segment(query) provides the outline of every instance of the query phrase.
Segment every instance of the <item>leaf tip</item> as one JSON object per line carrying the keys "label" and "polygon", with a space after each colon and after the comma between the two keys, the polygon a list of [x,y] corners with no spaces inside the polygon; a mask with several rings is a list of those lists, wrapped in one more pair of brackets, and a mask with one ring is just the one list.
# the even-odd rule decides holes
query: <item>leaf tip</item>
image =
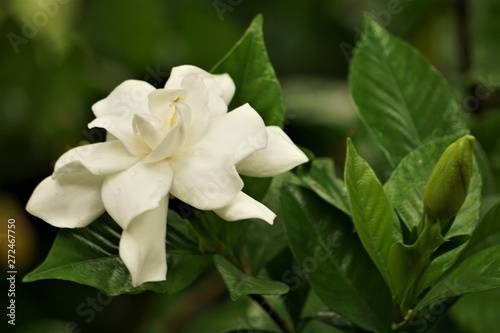
{"label": "leaf tip", "polygon": [[255,26],[262,27],[263,25],[263,14],[259,13],[253,19],[251,25],[252,26],[257,25]]}
{"label": "leaf tip", "polygon": [[347,155],[349,155],[350,152],[355,151],[355,147],[353,143],[351,138],[348,137],[347,140],[346,147],[347,151]]}

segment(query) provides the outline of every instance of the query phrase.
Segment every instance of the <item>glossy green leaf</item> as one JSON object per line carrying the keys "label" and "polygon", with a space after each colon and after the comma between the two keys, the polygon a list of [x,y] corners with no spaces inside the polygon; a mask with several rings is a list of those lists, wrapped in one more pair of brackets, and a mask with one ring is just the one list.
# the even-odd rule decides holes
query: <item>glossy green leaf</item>
{"label": "glossy green leaf", "polygon": [[352,215],[352,219],[357,232],[364,247],[377,267],[392,291],[395,291],[390,275],[388,264],[389,253],[393,244],[399,241],[402,241],[402,237],[398,219],[394,212],[382,186],[373,171],[364,159],[358,155],[354,146],[348,139],[347,155],[345,169],[345,179]]}
{"label": "glossy green leaf", "polygon": [[424,275],[431,263],[431,257],[433,253],[445,241],[441,236],[440,227],[437,223],[427,227],[418,237],[417,241],[411,245],[407,245],[400,242],[395,243],[391,248],[389,255],[389,268],[391,277],[393,282],[395,298],[404,314],[411,308],[419,294],[421,281]]}
{"label": "glossy green leaf", "polygon": [[414,310],[417,312],[434,303],[440,300],[470,293],[477,292],[500,287],[500,244],[476,253],[465,260],[457,267],[452,271],[441,279],[418,304]]}
{"label": "glossy green leaf", "polygon": [[250,265],[250,269],[253,274],[256,274],[283,250],[287,245],[287,241],[285,233],[280,198],[280,194],[284,185],[291,183],[298,183],[299,181],[293,173],[288,172],[273,178],[268,192],[261,202],[273,211],[277,215],[272,226],[260,220],[245,221],[244,232],[244,245],[238,244],[239,248],[243,248],[246,253],[247,261]]}
{"label": "glossy green leaf", "polygon": [[483,201],[483,207],[488,206],[482,210],[484,211],[484,215],[476,229],[465,251],[469,255],[490,246],[499,245],[498,240],[500,240],[500,196],[489,197],[489,198]]}
{"label": "glossy green leaf", "polygon": [[388,332],[392,315],[391,297],[389,291],[380,274],[361,244],[358,238],[352,229],[352,225],[347,216],[334,207],[321,199],[311,191],[302,187],[290,185],[284,188],[281,198],[282,206],[286,208],[283,213],[287,235],[291,249],[300,266],[301,270],[295,270],[291,268],[283,274],[283,280],[291,284],[291,292],[298,289],[304,282],[304,272],[314,291],[332,311],[351,321],[356,325],[365,329],[381,332]]}
{"label": "glossy green leaf", "polygon": [[215,65],[211,72],[214,73],[228,73],[233,80],[236,86],[236,91],[230,105],[230,109],[237,107],[248,102],[261,115],[267,125],[273,125],[282,126],[284,117],[281,91],[281,87],[271,64],[266,49],[262,30],[263,18],[259,14],[252,22],[250,26],[242,37],[221,61]]}
{"label": "glossy green leaf", "polygon": [[433,169],[439,158],[448,145],[449,145],[461,136],[455,135],[451,135],[427,143],[416,149],[403,158],[388,180],[383,186],[393,206],[408,228],[410,230],[418,226],[423,216],[423,195],[426,184]]}
{"label": "glossy green leaf", "polygon": [[283,298],[283,302],[287,309],[294,324],[297,325],[301,319],[303,311],[310,293],[310,287],[305,279],[300,279],[298,280],[290,276],[294,268],[298,266],[292,253],[289,247],[287,246],[265,267],[268,273],[273,280],[280,280],[289,286],[290,292]]}
{"label": "glossy green leaf", "polygon": [[466,126],[460,107],[453,92],[444,79],[424,58],[418,51],[407,43],[391,35],[367,13],[364,18],[365,27],[363,36],[356,49],[350,68],[350,80],[351,94],[363,121],[377,140],[381,148],[394,167],[407,154],[429,140],[464,130]]}
{"label": "glossy green leaf", "polygon": [[[174,254],[167,255],[168,269],[168,280],[160,282],[149,282],[136,287],[132,287],[130,274],[120,258],[118,248],[121,229],[108,215],[106,213],[86,228],[76,229],[61,229],[58,234],[52,248],[44,262],[33,271],[24,277],[23,282],[30,282],[42,279],[59,279],[71,281],[91,286],[104,291],[110,295],[118,295],[126,293],[138,293],[148,290],[160,293],[172,293],[183,289],[194,281],[209,263],[209,258],[205,256]],[[171,210],[169,214],[176,215]]]}
{"label": "glossy green leaf", "polygon": [[229,291],[232,300],[236,300],[243,295],[281,295],[286,293],[290,290],[287,285],[283,283],[247,275],[222,256],[215,254],[214,259],[215,264],[225,283],[225,284]]}
{"label": "glossy green leaf", "polygon": [[212,212],[203,212],[190,219],[190,228],[196,236],[199,247],[202,253],[219,254],[233,258],[233,262],[239,261],[246,272],[255,275],[285,247],[287,243],[280,210],[279,194],[284,183],[293,182],[299,182],[292,173],[288,172],[273,178],[267,194],[261,201],[277,215],[272,226],[259,219],[250,219],[234,222],[227,222]]}
{"label": "glossy green leaf", "polygon": [[468,194],[464,203],[457,215],[449,231],[446,233],[445,238],[448,238],[460,235],[472,235],[477,226],[480,217],[482,197],[481,195],[482,191],[482,180],[480,170],[475,160],[474,164],[472,177],[470,182]]}
{"label": "glossy green leaf", "polygon": [[[430,141],[413,151],[403,158],[385,185],[384,188],[391,203],[409,230],[414,230],[423,218],[423,195],[426,184],[434,166],[447,146],[458,138],[458,134],[444,137],[438,140]],[[481,200],[481,190],[482,186],[481,175],[477,164],[475,164],[467,197],[461,209],[455,218],[453,225],[445,236],[446,239],[457,236],[466,235],[472,235],[479,219]],[[451,251],[436,258],[431,264],[427,272],[426,281],[423,285],[423,288],[427,287],[447,270],[457,260],[459,255],[464,249],[466,245],[461,245]],[[408,243],[414,243],[414,239]]]}
{"label": "glossy green leaf", "polygon": [[336,177],[334,171],[333,160],[326,158],[318,158],[311,161],[310,169],[305,171],[305,168],[299,169],[299,176],[304,183],[324,200],[336,207],[348,215],[350,215],[349,203],[346,190],[342,180]]}
{"label": "glossy green leaf", "polygon": [[[400,163],[384,186],[391,203],[410,231],[416,227],[420,222],[423,217],[423,195],[425,187],[434,166],[447,146],[458,138],[457,134],[444,137],[439,140],[431,141],[423,145],[406,156]],[[478,167],[475,164],[468,195],[451,228],[446,236],[450,237],[463,234],[471,234],[475,227],[479,218],[480,208],[480,200],[482,184],[481,177]]]}
{"label": "glossy green leaf", "polygon": [[[236,90],[229,106],[229,111],[248,102],[261,116],[266,125],[276,125],[282,127],[284,118],[281,87],[267,53],[262,29],[263,17],[259,14],[254,19],[244,34],[228,53],[212,68],[211,72],[216,74],[225,73],[229,74],[235,83]],[[257,200],[262,200],[271,182],[271,178],[253,178],[242,176],[245,183],[244,192],[248,194]]]}
{"label": "glossy green leaf", "polygon": [[[173,211],[171,209],[168,214],[167,239],[166,238],[168,252],[172,254],[201,254],[196,240],[190,236],[189,226],[189,222]],[[181,213],[185,213],[186,216],[193,214],[194,209],[186,204],[179,201],[179,209]]]}

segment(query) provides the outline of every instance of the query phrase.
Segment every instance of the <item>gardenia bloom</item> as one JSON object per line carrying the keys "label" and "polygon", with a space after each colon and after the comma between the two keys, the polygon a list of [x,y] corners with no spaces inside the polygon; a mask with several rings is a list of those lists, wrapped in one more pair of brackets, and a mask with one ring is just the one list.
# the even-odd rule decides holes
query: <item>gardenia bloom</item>
{"label": "gardenia bloom", "polygon": [[134,286],[150,281],[165,281],[167,272],[165,250],[166,222],[169,193],[198,209],[211,210],[227,221],[258,218],[272,224],[276,215],[265,206],[242,192],[243,182],[239,174],[257,177],[275,176],[307,161],[306,157],[279,127],[266,126],[260,116],[248,103],[228,112],[227,106],[235,91],[234,83],[228,74],[213,75],[193,66],[180,66],[173,69],[164,89],[157,89],[143,81],[129,80],[122,83],[105,98],[92,106],[96,119],[89,124],[89,128],[98,127],[107,129],[108,141],[74,148],[63,154],[55,164],[54,173],[39,184],[27,204],[27,210],[56,227],[71,228],[85,227],[106,211],[123,228],[119,248],[120,256],[131,274]]}

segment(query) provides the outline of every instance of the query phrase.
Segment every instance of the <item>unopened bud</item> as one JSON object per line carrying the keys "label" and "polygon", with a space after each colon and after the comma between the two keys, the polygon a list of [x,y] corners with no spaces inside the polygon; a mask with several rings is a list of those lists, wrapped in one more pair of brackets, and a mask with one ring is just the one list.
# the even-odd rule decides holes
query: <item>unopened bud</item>
{"label": "unopened bud", "polygon": [[467,194],[472,174],[473,164],[473,151],[474,137],[470,135],[465,135],[447,147],[434,168],[424,191],[424,210],[428,217],[444,220],[452,217],[457,214],[464,202]]}

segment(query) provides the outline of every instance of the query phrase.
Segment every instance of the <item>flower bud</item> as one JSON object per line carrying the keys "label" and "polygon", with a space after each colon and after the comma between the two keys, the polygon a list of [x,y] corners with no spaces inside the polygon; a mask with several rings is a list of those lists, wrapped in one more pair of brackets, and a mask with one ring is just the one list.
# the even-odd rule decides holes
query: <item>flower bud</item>
{"label": "flower bud", "polygon": [[473,151],[474,137],[470,135],[465,135],[447,147],[434,168],[424,191],[424,209],[427,216],[433,218],[443,220],[453,217],[457,214],[464,202],[467,194],[472,174],[473,162]]}

